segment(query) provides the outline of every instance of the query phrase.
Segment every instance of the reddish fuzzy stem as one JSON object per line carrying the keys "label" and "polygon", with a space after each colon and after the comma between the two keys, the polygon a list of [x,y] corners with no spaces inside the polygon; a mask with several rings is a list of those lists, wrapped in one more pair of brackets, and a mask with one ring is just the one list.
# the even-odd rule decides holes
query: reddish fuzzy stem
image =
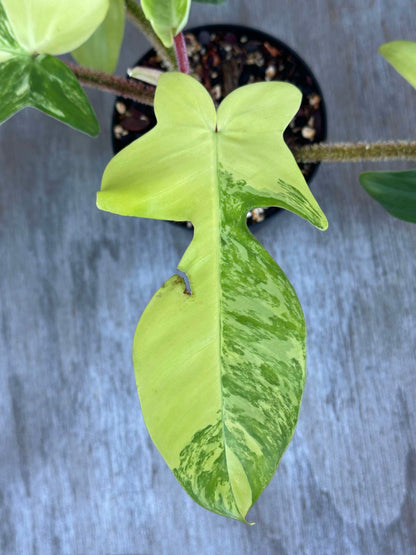
{"label": "reddish fuzzy stem", "polygon": [[134,80],[108,74],[104,72],[97,71],[69,62],[65,61],[65,63],[83,85],[108,91],[113,93],[136,101],[140,103],[152,106],[154,95],[154,87],[146,85]]}
{"label": "reddish fuzzy stem", "polygon": [[185,38],[182,32],[174,37],[174,46],[177,60],[179,69],[182,72],[188,74],[190,70],[186,47]]}

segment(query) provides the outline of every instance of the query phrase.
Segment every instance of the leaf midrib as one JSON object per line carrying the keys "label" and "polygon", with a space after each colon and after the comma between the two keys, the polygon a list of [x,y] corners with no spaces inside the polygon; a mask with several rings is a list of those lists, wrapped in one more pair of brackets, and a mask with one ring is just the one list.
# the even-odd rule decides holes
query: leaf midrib
{"label": "leaf midrib", "polygon": [[228,448],[225,435],[224,412],[224,408],[225,404],[223,394],[223,309],[222,311],[223,300],[221,278],[221,258],[220,254],[221,246],[221,210],[220,193],[221,181],[219,177],[220,164],[219,159],[219,146],[218,142],[219,136],[219,132],[215,130],[216,166],[216,187],[215,191],[217,207],[215,212],[216,216],[215,228],[217,231],[216,243],[217,243],[216,255],[217,275],[217,290],[218,308],[219,332],[218,345],[219,351],[218,355],[219,363],[219,381],[221,409],[221,421],[222,437],[224,448],[224,454],[228,480],[234,503],[241,520],[246,521],[242,514],[234,491],[233,482],[230,477],[227,452]]}

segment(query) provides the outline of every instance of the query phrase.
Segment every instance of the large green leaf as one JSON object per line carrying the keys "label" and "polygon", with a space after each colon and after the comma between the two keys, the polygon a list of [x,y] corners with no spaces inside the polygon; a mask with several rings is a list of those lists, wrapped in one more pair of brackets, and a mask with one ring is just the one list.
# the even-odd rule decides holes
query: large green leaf
{"label": "large green leaf", "polygon": [[171,47],[173,43],[173,39],[187,24],[191,4],[191,0],[142,0],[141,4],[144,13],[146,17],[150,22],[155,32],[166,47]]}
{"label": "large green leaf", "polygon": [[416,170],[408,171],[381,171],[365,172],[360,175],[360,183],[370,196],[380,203],[390,214],[402,220],[416,223]]}
{"label": "large green leaf", "polygon": [[383,56],[396,70],[400,74],[414,87],[416,88],[416,42],[400,40],[402,41],[393,41],[380,46],[379,51]]}
{"label": "large green leaf", "polygon": [[96,135],[99,131],[97,119],[87,97],[76,78],[66,65],[59,60],[49,55],[32,55],[22,49],[14,37],[12,28],[6,16],[3,6],[0,1],[0,124],[25,106],[35,107],[60,120],[74,127],[91,135]]}
{"label": "large green leaf", "polygon": [[68,1],[46,0],[1,0],[6,11],[14,35],[23,49],[30,53],[45,53],[57,55],[73,50],[87,40],[104,19],[109,5],[109,0],[72,0]]}
{"label": "large green leaf", "polygon": [[246,227],[246,212],[253,207],[274,205],[290,209],[323,230],[328,223],[310,192],[292,155],[282,139],[283,131],[300,106],[301,94],[294,86],[281,82],[259,83],[243,87],[230,94],[216,111],[208,92],[195,80],[183,74],[169,73],[160,78],[155,97],[156,127],[117,155],[106,168],[97,202],[99,208],[125,215],[174,220],[192,220],[195,236],[177,268],[188,276],[191,292],[187,291],[184,280],[177,275],[168,280],[154,296],[141,318],[135,336],[133,354],[138,389],[145,421],[153,440],[181,484],[198,503],[215,512],[241,520],[270,480],[295,429],[305,378],[305,326],[302,311],[295,292],[282,271]]}
{"label": "large green leaf", "polygon": [[117,64],[124,32],[125,14],[125,7],[124,0],[110,0],[110,6],[105,19],[89,39],[77,49],[72,52],[73,57],[83,66],[111,73],[115,71]]}

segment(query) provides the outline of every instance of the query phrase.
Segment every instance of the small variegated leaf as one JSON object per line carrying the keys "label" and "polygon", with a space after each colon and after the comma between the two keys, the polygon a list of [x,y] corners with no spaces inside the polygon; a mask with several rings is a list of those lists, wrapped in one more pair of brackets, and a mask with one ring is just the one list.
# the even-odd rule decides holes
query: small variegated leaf
{"label": "small variegated leaf", "polygon": [[360,183],[370,196],[380,203],[392,216],[408,222],[416,223],[416,170],[409,170],[407,171],[381,171],[365,172],[360,175]]}
{"label": "small variegated leaf", "polygon": [[379,51],[384,58],[395,68],[397,72],[401,75],[416,89],[416,42],[400,40],[402,41],[393,41],[380,46]]}
{"label": "small variegated leaf", "polygon": [[99,132],[99,125],[95,114],[85,93],[71,70],[62,62],[53,56],[45,55],[39,55],[33,61],[30,74],[30,95],[28,104],[69,125],[92,136],[96,136]]}
{"label": "small variegated leaf", "polygon": [[188,20],[191,4],[191,0],[142,0],[141,4],[144,13],[146,17],[150,22],[155,32],[166,47],[172,47],[174,36],[181,32],[186,25]]}
{"label": "small variegated leaf", "polygon": [[21,57],[12,57],[0,64],[0,124],[24,107],[34,107],[67,124],[90,135],[95,136],[99,131],[99,126],[93,110],[84,92],[76,78],[69,68],[58,59],[48,55],[40,55],[36,57],[27,56]]}
{"label": "small variegated leaf", "polygon": [[144,418],[152,439],[181,484],[199,504],[217,513],[244,521],[248,511],[272,477],[295,429],[305,380],[305,323],[297,296],[283,272],[246,227],[246,213],[254,207],[275,205],[291,210],[324,230],[327,226],[326,219],[309,190],[300,170],[283,139],[283,131],[300,106],[301,94],[293,85],[281,82],[258,83],[240,88],[226,97],[217,112],[207,91],[194,79],[183,74],[169,73],[160,77],[155,98],[157,127],[116,155],[106,169],[97,202],[99,208],[125,215],[174,220],[191,220],[194,225],[194,237],[177,268],[188,275],[190,292],[183,279],[176,274],[159,289],[142,315],[135,334],[133,353],[137,384]]}
{"label": "small variegated leaf", "polygon": [[67,124],[91,135],[96,135],[99,131],[98,122],[88,99],[75,76],[64,63],[50,55],[32,55],[21,48],[14,36],[13,31],[4,9],[0,1],[0,124],[24,107],[29,106],[37,108]]}

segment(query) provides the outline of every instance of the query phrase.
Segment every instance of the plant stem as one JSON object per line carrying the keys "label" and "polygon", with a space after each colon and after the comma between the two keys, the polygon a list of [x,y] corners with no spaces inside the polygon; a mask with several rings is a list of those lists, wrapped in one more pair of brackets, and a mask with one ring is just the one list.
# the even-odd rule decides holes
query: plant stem
{"label": "plant stem", "polygon": [[365,142],[353,143],[320,143],[311,145],[307,145],[296,148],[294,155],[298,162],[349,162],[416,159],[416,141],[409,142],[405,141],[390,141],[388,142],[366,143]]}
{"label": "plant stem", "polygon": [[146,18],[140,5],[134,0],[125,0],[126,9],[128,17],[133,24],[142,32],[151,44],[159,56],[164,62],[168,70],[177,70],[178,68],[174,48],[166,48],[154,32],[150,23]]}
{"label": "plant stem", "polygon": [[132,79],[128,79],[83,67],[71,62],[64,62],[83,85],[108,91],[122,96],[152,107],[154,98],[154,87],[148,86]]}
{"label": "plant stem", "polygon": [[182,32],[179,32],[174,38],[174,43],[176,58],[178,62],[179,70],[184,73],[189,74],[190,70],[186,47],[185,38]]}

